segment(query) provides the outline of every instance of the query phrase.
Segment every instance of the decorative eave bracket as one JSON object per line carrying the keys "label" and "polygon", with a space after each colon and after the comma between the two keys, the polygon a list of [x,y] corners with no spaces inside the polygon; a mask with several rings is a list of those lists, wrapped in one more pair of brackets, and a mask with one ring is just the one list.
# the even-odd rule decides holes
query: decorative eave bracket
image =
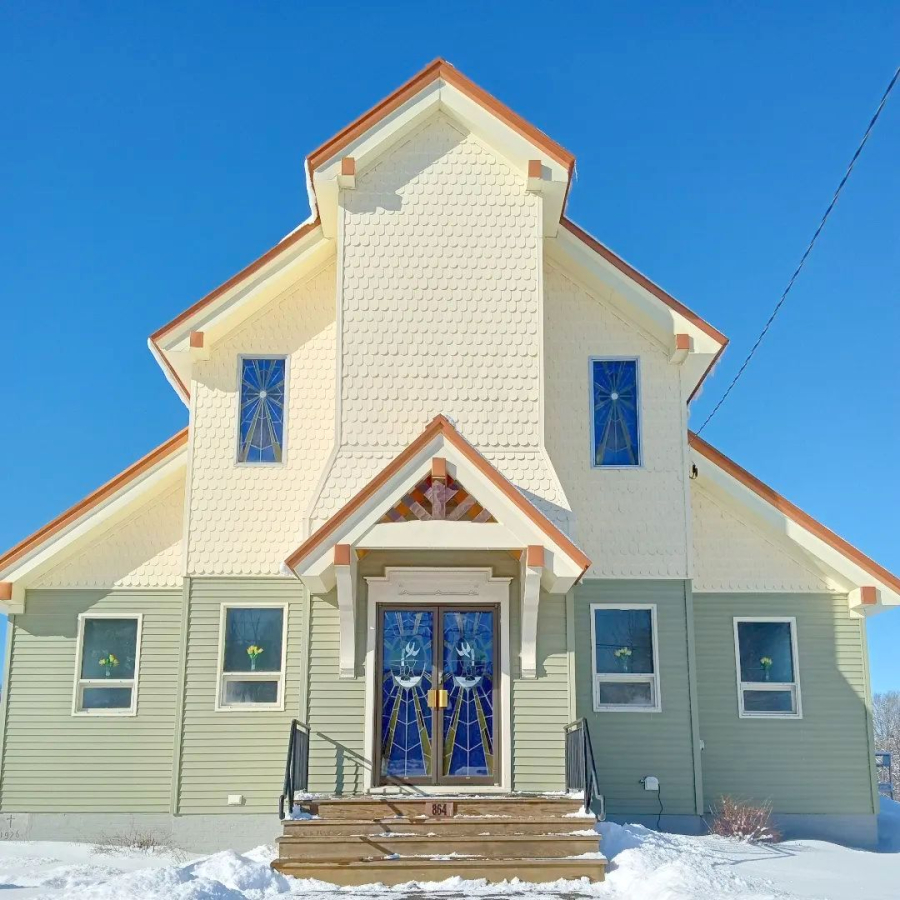
{"label": "decorative eave bracket", "polygon": [[356,555],[349,544],[337,544],[334,548],[334,570],[338,604],[339,622],[339,678],[354,678],[356,673],[355,646],[356,598]]}
{"label": "decorative eave bracket", "polygon": [[877,606],[880,599],[880,592],[876,586],[872,585],[863,585],[849,592],[848,596],[850,608],[855,609],[859,612],[864,612],[868,609],[872,609]]}
{"label": "decorative eave bracket", "polygon": [[544,563],[544,547],[540,545],[528,545],[525,555],[522,581],[521,644],[520,661],[522,678],[537,678],[536,646],[539,602]]}

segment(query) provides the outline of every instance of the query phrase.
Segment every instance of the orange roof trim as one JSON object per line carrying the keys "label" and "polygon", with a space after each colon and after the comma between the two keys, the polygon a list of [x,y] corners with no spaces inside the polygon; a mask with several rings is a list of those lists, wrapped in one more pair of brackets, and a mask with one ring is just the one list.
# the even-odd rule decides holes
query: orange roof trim
{"label": "orange roof trim", "polygon": [[23,540],[0,557],[0,571],[36,548],[49,538],[110,497],[133,480],[157,464],[174,451],[187,444],[188,428],[186,427],[180,431],[83,499],[37,531]]}
{"label": "orange roof trim", "polygon": [[803,527],[837,551],[860,566],[866,572],[900,592],[900,578],[890,572],[754,476],[693,432],[689,432],[689,442],[690,446],[792,520]]}
{"label": "orange roof trim", "polygon": [[561,219],[561,225],[572,234],[605,259],[621,272],[689,321],[722,345],[719,349],[689,397],[688,402],[693,399],[727,347],[729,340],[724,334],[629,264],[590,234],[564,215]]}
{"label": "orange roof trim", "polygon": [[582,569],[582,575],[591,564],[590,560],[570,539],[539,511],[492,465],[466,440],[445,416],[439,415],[434,418],[420,435],[341,509],[317,530],[286,559],[285,564],[293,570],[296,564],[321,544],[383,487],[389,480],[428,445],[439,434],[443,435],[467,460],[493,483],[533,522],[572,558]]}
{"label": "orange roof trim", "polygon": [[359,117],[311,153],[306,160],[311,171],[316,169],[325,161],[335,155],[370,128],[398,108],[432,82],[441,79],[450,84],[490,112],[496,115],[514,130],[541,148],[571,173],[575,164],[575,157],[558,143],[498,100],[442,58],[437,58],[391,94]]}

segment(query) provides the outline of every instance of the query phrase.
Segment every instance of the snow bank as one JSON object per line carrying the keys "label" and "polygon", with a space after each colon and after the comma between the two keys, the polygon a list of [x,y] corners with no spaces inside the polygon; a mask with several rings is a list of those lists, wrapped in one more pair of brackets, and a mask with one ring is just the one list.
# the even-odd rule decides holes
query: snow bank
{"label": "snow bank", "polygon": [[[412,882],[395,888],[373,885],[362,888],[340,888],[317,881],[287,878],[269,868],[276,849],[268,845],[242,853],[227,851],[184,862],[175,855],[128,852],[98,856],[91,845],[41,842],[0,842],[0,900],[250,900],[287,900],[296,896],[311,900],[453,900],[509,897],[518,900],[580,900],[799,900],[896,900],[900,893],[900,853],[868,853],[814,841],[794,841],[772,846],[751,845],[714,837],[691,837],[658,833],[641,826],[604,823],[598,826],[610,865],[606,882],[593,885],[582,879],[537,886],[516,881],[502,885],[488,885],[485,881],[454,878],[441,882]],[[900,804],[882,801],[883,840],[900,844]]]}

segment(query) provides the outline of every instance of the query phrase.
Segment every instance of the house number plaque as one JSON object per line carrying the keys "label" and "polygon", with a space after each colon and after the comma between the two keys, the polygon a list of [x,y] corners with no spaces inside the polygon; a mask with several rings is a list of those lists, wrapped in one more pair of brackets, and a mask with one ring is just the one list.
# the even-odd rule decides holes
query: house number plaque
{"label": "house number plaque", "polygon": [[428,801],[425,806],[425,815],[429,818],[435,818],[452,817],[454,814],[454,803],[451,801]]}

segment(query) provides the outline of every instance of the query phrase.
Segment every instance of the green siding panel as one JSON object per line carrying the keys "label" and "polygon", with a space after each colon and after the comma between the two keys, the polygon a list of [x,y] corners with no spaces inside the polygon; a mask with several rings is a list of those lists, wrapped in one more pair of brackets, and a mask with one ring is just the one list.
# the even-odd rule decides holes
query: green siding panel
{"label": "green siding panel", "polygon": [[[846,596],[794,594],[781,595],[721,594],[694,594],[698,681],[705,798],[707,807],[725,794],[761,801],[771,800],[776,811],[786,813],[873,813],[873,806],[863,620],[850,613]],[[733,620],[736,616],[795,616],[797,621],[798,657],[803,718],[798,720],[746,719],[739,718]]]}
{"label": "green siding panel", "polygon": [[512,736],[513,788],[519,792],[562,791],[565,786],[565,759],[564,728],[569,722],[569,678],[566,633],[566,597],[541,593],[538,616],[537,657],[537,679],[520,679],[521,605],[519,581],[517,577],[511,585],[510,620],[510,647],[512,675]]}
{"label": "green siding panel", "polygon": [[[123,812],[164,813],[169,812],[180,644],[181,590],[59,590],[28,591],[25,614],[9,618],[12,632],[7,691],[7,713],[0,792],[0,808],[5,812]],[[72,716],[78,614],[87,612],[143,614],[137,712],[135,717]]]}
{"label": "green siding panel", "polygon": [[[303,669],[302,635],[306,601],[303,587],[296,579],[266,578],[195,578],[190,581],[187,646],[181,738],[181,760],[177,811],[182,814],[255,812],[275,814],[283,780],[290,721],[298,715]],[[215,711],[221,604],[261,603],[288,603],[288,612],[284,710]],[[227,806],[228,794],[241,794],[245,797],[244,806]]]}
{"label": "green siding panel", "polygon": [[363,676],[365,651],[366,609],[364,583],[357,604],[357,677],[345,680],[339,677],[339,624],[336,592],[311,598],[309,643],[308,718],[310,733],[309,789],[314,792],[349,794],[362,792],[366,788],[369,763],[364,759],[365,681]]}
{"label": "green siding panel", "polygon": [[[598,773],[599,789],[605,796],[610,815],[659,814],[661,801],[664,814],[695,814],[696,806],[687,642],[686,585],[681,581],[635,580],[586,580],[575,588],[575,671],[577,716],[586,718],[589,724]],[[656,603],[659,647],[661,712],[593,712],[591,630],[590,607],[591,603]],[[654,775],[660,779],[660,794],[645,791],[640,781],[646,775]]]}

